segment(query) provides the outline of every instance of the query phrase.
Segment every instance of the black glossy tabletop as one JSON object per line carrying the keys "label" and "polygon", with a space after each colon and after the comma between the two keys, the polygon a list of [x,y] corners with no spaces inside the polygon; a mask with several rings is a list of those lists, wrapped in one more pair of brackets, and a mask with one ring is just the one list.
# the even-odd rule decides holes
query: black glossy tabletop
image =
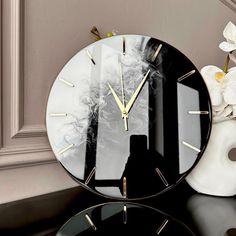
{"label": "black glossy tabletop", "polygon": [[[179,185],[167,192],[155,197],[143,200],[129,202],[130,206],[137,205],[142,207],[144,205],[148,207],[144,211],[144,215],[147,213],[143,222],[152,227],[156,236],[159,228],[168,220],[164,228],[159,235],[182,235],[217,236],[236,236],[236,199],[233,197],[225,198],[202,195],[197,193],[189,187],[189,185],[184,181]],[[0,205],[0,235],[7,235],[25,236],[29,235],[36,236],[50,236],[55,235],[72,219],[87,212],[87,209],[94,209],[94,205],[106,206],[111,200],[91,193],[90,191],[85,190],[80,187],[75,188],[15,202]],[[123,206],[121,202],[123,210],[118,214],[108,219],[113,221],[116,217],[120,218],[120,223],[124,223]],[[102,225],[94,215],[89,215],[97,228]],[[132,212],[130,212],[127,203],[127,223],[129,219],[132,227]],[[164,234],[164,230],[171,230],[176,229],[174,233]],[[102,214],[110,209],[105,207]],[[142,219],[136,222],[141,226]],[[136,215],[138,218],[139,211]],[[185,234],[191,232],[192,234]]]}
{"label": "black glossy tabletop", "polygon": [[122,235],[160,235],[167,236],[176,234],[177,231],[179,235],[193,236],[194,234],[185,224],[162,212],[155,208],[146,205],[122,201],[124,202],[109,202],[93,206],[80,212],[67,221],[59,230],[56,235],[59,236],[81,236],[98,235],[105,236],[111,235],[115,236]]}

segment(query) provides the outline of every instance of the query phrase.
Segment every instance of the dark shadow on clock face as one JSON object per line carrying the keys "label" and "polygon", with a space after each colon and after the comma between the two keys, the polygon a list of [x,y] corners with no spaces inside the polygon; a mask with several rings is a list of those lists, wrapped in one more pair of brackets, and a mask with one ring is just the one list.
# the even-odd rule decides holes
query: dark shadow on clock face
{"label": "dark shadow on clock face", "polygon": [[194,235],[185,225],[175,220],[161,212],[157,210],[143,205],[139,205],[128,203],[108,203],[93,207],[82,212],[78,214],[73,217],[58,231],[57,236],[69,236],[102,235],[104,236],[109,235],[160,235],[166,236],[169,235],[180,235],[187,236]]}
{"label": "dark shadow on clock face", "polygon": [[[75,142],[74,147],[57,157],[69,173],[85,187],[99,194],[120,199],[141,199],[159,194],[174,186],[185,177],[198,161],[204,151],[209,137],[211,126],[211,107],[207,88],[200,74],[190,60],[175,48],[162,41],[144,36],[130,35],[124,35],[102,40],[97,42],[89,49],[96,64],[91,64],[89,68],[90,74],[76,88],[80,94],[75,98],[81,108],[85,107],[89,111],[87,116],[81,118],[78,112],[75,123],[70,123],[72,132],[77,128],[78,132],[83,132],[73,138],[69,133],[65,135],[67,143]],[[114,95],[108,85],[112,87],[124,107],[128,105],[148,71],[147,77],[142,86],[129,111],[127,120],[128,130],[125,130],[125,122]],[[125,41],[125,56],[122,52],[122,40]],[[88,87],[86,93],[81,91],[84,86]]]}

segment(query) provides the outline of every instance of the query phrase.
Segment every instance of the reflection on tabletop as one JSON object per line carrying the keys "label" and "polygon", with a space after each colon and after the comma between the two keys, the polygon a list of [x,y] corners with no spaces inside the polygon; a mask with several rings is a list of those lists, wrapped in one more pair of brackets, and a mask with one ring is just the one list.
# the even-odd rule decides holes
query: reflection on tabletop
{"label": "reflection on tabletop", "polygon": [[194,235],[188,227],[181,222],[158,210],[151,207],[139,204],[123,202],[112,202],[108,203],[97,205],[80,212],[65,223],[58,232],[56,236],[76,236],[80,235],[82,236],[97,235],[104,236],[137,235],[154,236],[152,235],[168,236],[173,235],[190,236]]}
{"label": "reflection on tabletop", "polygon": [[190,212],[192,216],[193,220],[197,227],[201,236],[236,236],[236,199],[232,197],[230,198],[217,197],[198,194],[195,194],[188,200],[187,207]]}

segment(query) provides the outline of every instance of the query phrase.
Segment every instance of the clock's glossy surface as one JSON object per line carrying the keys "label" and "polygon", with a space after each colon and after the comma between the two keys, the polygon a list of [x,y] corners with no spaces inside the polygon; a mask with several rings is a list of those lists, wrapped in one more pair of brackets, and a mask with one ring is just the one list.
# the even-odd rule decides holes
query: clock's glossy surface
{"label": "clock's glossy surface", "polygon": [[109,235],[142,235],[149,236],[153,235],[168,236],[173,235],[190,236],[194,235],[190,229],[182,223],[153,208],[143,205],[131,203],[121,203],[118,202],[114,203],[108,203],[95,206],[85,210],[74,216],[70,220],[64,224],[58,232],[56,236],[73,236],[100,235],[104,236]]}
{"label": "clock's glossy surface", "polygon": [[141,199],[161,193],[175,185],[192,169],[203,153],[209,137],[211,126],[211,107],[207,89],[201,76],[193,64],[178,50],[166,43],[150,37],[135,35],[123,35],[104,39],[94,43],[77,53],[64,67],[59,74],[54,83],[49,96],[47,110],[47,128],[49,140],[56,157],[68,172],[85,187],[99,194],[113,198]]}

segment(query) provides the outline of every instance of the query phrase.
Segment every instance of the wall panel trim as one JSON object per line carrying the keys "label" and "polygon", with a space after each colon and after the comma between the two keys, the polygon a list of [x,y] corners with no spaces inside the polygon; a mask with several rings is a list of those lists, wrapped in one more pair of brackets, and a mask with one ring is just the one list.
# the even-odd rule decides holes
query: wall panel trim
{"label": "wall panel trim", "polygon": [[3,99],[2,90],[2,14],[3,16],[2,7],[2,0],[0,0],[0,150],[2,146],[3,133],[2,126],[2,103]]}
{"label": "wall panel trim", "polygon": [[[57,163],[58,162],[55,158],[53,152],[44,147],[40,147],[38,146],[36,150],[36,148],[28,149],[28,150],[12,148],[11,147],[7,148],[3,148],[1,149],[0,158],[0,170],[5,169],[3,170],[8,169],[19,168],[38,165],[53,163]],[[2,154],[4,157],[3,159],[1,156]]]}
{"label": "wall panel trim", "polygon": [[46,136],[46,131],[47,133],[45,125],[23,125],[21,129],[16,133],[14,137],[21,138],[38,137]]}
{"label": "wall panel trim", "polygon": [[11,61],[12,65],[11,70],[11,136],[12,138],[16,136],[21,128],[23,124],[24,112],[24,101],[23,97],[24,93],[23,86],[23,61],[24,63],[23,56],[23,52],[22,54],[23,48],[23,18],[22,20],[23,14],[22,15],[23,7],[23,1],[19,0],[11,0]]}
{"label": "wall panel trim", "polygon": [[[0,77],[0,170],[5,169],[29,166],[52,163],[56,163],[57,161],[46,139],[47,137],[46,126],[43,124],[38,124],[28,125],[24,124],[24,6],[24,0],[9,0],[4,2],[8,6],[10,6],[9,11],[5,11],[3,15],[3,0],[0,0]],[[9,89],[10,97],[10,109],[9,116],[10,120],[9,129],[9,133],[4,133],[3,128],[3,109],[4,103],[2,87],[3,80],[9,78],[3,78],[2,70],[3,71],[2,65],[4,60],[7,60],[6,63],[10,64],[9,77],[10,75],[10,91]],[[6,26],[3,30],[2,23],[4,20],[10,23],[9,42],[8,42],[10,47],[9,56],[11,57],[6,56],[7,59],[3,58],[3,32],[9,32]],[[3,141],[5,137],[11,138],[12,142],[11,144],[7,144]],[[19,145],[19,140],[13,140],[16,138],[22,138],[22,144]],[[41,137],[45,137],[45,139],[39,138]]]}
{"label": "wall panel trim", "polygon": [[26,126],[24,124],[24,0],[11,0],[11,58],[12,62],[11,75],[11,138],[34,137],[39,137],[46,136],[46,128],[44,124],[40,125],[36,125]]}

